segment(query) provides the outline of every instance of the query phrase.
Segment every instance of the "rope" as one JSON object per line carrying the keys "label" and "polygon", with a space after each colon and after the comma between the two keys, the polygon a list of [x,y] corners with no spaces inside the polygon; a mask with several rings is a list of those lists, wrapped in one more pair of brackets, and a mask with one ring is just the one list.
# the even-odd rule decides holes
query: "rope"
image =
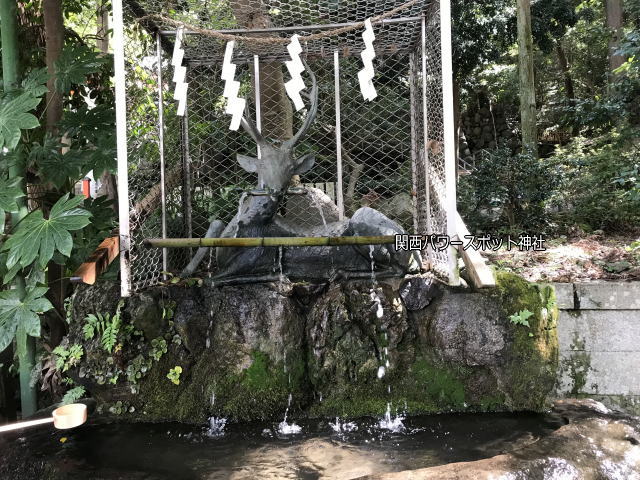
{"label": "rope", "polygon": [[[290,39],[277,36],[259,37],[251,37],[243,35],[231,34],[225,34],[215,30],[200,27],[180,21],[158,14],[150,14],[137,18],[137,22],[141,23],[147,20],[155,20],[177,28],[182,27],[186,30],[200,34],[204,36],[215,38],[226,41],[239,41],[247,43],[260,44],[288,44]],[[354,24],[310,35],[303,35],[299,36],[299,41],[306,42],[320,40],[327,37],[336,36],[356,30],[364,28],[364,20]],[[370,18],[372,23],[376,23],[389,18],[424,0],[410,0],[403,4],[378,16]]]}

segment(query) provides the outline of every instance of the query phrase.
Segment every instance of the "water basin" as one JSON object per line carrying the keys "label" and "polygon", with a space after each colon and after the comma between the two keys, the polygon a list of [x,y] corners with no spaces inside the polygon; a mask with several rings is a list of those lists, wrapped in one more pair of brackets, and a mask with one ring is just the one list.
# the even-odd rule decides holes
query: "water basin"
{"label": "water basin", "polygon": [[[563,424],[558,416],[519,413],[515,414],[464,414],[410,417],[403,420],[404,427],[400,433],[379,428],[380,419],[370,418],[350,419],[347,428],[336,428],[336,420],[296,421],[302,430],[299,434],[285,435],[278,433],[278,423],[224,424],[224,434],[211,435],[211,429],[176,423],[150,424],[88,424],[71,431],[61,432],[46,428],[21,432],[0,439],[0,449],[10,454],[6,460],[14,463],[19,471],[22,462],[54,469],[60,478],[145,479],[304,479],[351,479],[373,473],[392,472],[486,458],[520,448],[550,433]],[[29,478],[16,473],[16,478]]]}

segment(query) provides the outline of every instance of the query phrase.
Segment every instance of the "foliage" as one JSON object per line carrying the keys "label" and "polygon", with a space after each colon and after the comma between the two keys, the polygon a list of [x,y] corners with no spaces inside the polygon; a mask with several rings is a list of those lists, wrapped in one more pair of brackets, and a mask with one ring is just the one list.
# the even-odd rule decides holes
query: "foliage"
{"label": "foliage", "polygon": [[5,179],[0,177],[0,234],[4,233],[5,212],[18,211],[18,206],[15,199],[26,196],[20,187],[20,183],[22,179],[18,177],[11,179]]}
{"label": "foliage", "polygon": [[534,315],[533,313],[526,309],[516,314],[510,316],[509,318],[511,323],[515,325],[520,325],[530,327],[528,319]]}
{"label": "foliage", "polygon": [[10,150],[15,148],[18,144],[22,134],[22,130],[33,129],[40,126],[38,119],[30,112],[40,103],[41,99],[28,90],[16,96],[12,93],[4,95],[0,97],[0,150],[4,147]]}
{"label": "foliage", "polygon": [[183,370],[181,366],[174,366],[176,367],[170,369],[169,373],[167,374],[167,378],[173,383],[176,385],[180,385],[180,376]]}
{"label": "foliage", "polygon": [[83,326],[83,333],[85,340],[92,340],[96,334],[100,335],[103,348],[110,354],[117,342],[117,337],[122,325],[120,311],[123,305],[122,300],[118,305],[115,315],[96,313],[98,314],[89,314],[85,319],[85,323]]}
{"label": "foliage", "polygon": [[51,352],[55,355],[56,361],[56,368],[62,372],[66,372],[70,368],[78,364],[84,353],[82,345],[78,344],[72,344],[68,350],[62,346],[57,347]]}
{"label": "foliage", "polygon": [[546,161],[537,159],[526,153],[513,154],[508,147],[503,146],[493,151],[484,151],[472,175],[462,178],[459,187],[461,214],[469,223],[471,229],[475,231],[510,233],[532,232],[543,233],[549,226],[549,218],[544,208],[553,191],[555,181],[553,173]]}
{"label": "foliage", "polygon": [[61,401],[59,405],[65,405],[77,402],[80,399],[84,396],[86,392],[84,386],[77,386],[72,388],[66,392]]}
{"label": "foliage", "polygon": [[81,84],[85,82],[87,76],[99,70],[101,66],[109,61],[106,57],[97,55],[93,49],[84,45],[66,45],[55,63],[55,67],[56,75],[54,83],[54,88],[61,93],[68,93],[73,85]]}
{"label": "foliage", "polygon": [[556,165],[560,184],[552,200],[565,224],[574,223],[587,230],[625,231],[640,221],[640,177],[638,173],[640,162],[640,148],[637,144],[638,129],[625,127],[591,139],[582,137],[578,137],[565,147],[558,149],[551,161]]}
{"label": "foliage", "polygon": [[70,231],[78,230],[89,224],[90,213],[78,207],[85,199],[81,196],[69,198],[68,194],[60,198],[51,209],[49,217],[45,219],[41,210],[36,210],[32,212],[19,223],[12,236],[3,246],[3,250],[8,250],[7,268],[11,269],[18,264],[23,268],[36,261],[40,268],[44,268],[51,259],[56,251],[67,257],[71,254],[73,243]]}
{"label": "foliage", "polygon": [[151,346],[150,355],[155,361],[159,361],[162,356],[167,352],[167,342],[164,338],[160,337],[151,341]]}
{"label": "foliage", "polygon": [[28,335],[36,337],[40,336],[40,323],[39,314],[47,311],[53,308],[50,302],[44,297],[47,287],[34,287],[27,290],[24,298],[21,298],[17,290],[8,290],[0,292],[0,352],[4,350],[11,342],[19,326],[23,327]]}

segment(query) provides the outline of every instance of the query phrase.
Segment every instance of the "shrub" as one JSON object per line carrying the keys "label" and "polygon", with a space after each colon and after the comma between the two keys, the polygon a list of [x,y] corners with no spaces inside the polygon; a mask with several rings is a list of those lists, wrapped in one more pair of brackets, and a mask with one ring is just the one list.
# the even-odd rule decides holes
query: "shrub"
{"label": "shrub", "polygon": [[560,184],[552,199],[558,211],[557,215],[561,223],[567,226],[577,225],[586,230],[599,229],[618,232],[631,230],[640,224],[640,146],[637,141],[639,131],[630,127],[619,131],[615,130],[593,139],[577,138],[565,147],[557,149],[556,154],[550,159],[559,173]]}
{"label": "shrub", "polygon": [[491,151],[483,151],[474,171],[471,175],[461,178],[459,186],[460,211],[471,231],[495,234],[544,233],[549,229],[549,216],[545,210],[546,203],[552,194],[556,179],[546,160],[539,160],[527,153],[513,154],[510,148],[503,146]]}

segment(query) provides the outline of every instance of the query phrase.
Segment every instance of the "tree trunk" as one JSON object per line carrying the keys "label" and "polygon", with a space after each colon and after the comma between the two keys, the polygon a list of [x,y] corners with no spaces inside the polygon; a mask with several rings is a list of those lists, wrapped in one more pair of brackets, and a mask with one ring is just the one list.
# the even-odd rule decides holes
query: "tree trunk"
{"label": "tree trunk", "polygon": [[556,44],[556,51],[558,60],[558,64],[563,75],[564,80],[565,94],[569,103],[573,103],[575,100],[575,92],[573,80],[569,67],[568,61],[563,47],[561,41],[557,39]]}
{"label": "tree trunk", "polygon": [[[264,62],[260,63],[259,73],[260,79],[259,83],[261,108],[261,131],[266,139],[286,140],[293,136],[293,111],[284,86],[284,75],[282,69],[282,62]],[[260,0],[231,0],[230,6],[240,26],[251,29],[268,28],[272,26],[271,20]],[[292,184],[300,183],[297,174],[292,180]]]}
{"label": "tree trunk", "polygon": [[[0,25],[3,89],[5,93],[15,89],[19,83],[19,61],[17,33],[16,27],[17,19],[16,4],[15,0],[0,0]],[[16,351],[18,359],[19,371],[21,413],[23,417],[32,415],[37,409],[37,394],[35,388],[30,382],[32,370],[35,364],[35,338],[27,335],[25,325],[19,324],[16,333]],[[24,183],[26,172],[24,158],[20,156],[9,168],[9,178],[22,178],[21,189],[26,194],[26,187]],[[17,225],[27,214],[27,203],[26,196],[15,199],[19,210],[11,213],[11,225]],[[24,275],[21,271],[15,278],[13,286],[22,301],[26,294],[26,287]]]}
{"label": "tree trunk", "polygon": [[[96,46],[101,53],[108,54],[109,48],[108,24],[109,12],[107,1],[101,0],[98,6],[97,16]],[[104,196],[113,201],[112,207],[117,213],[118,209],[117,183],[116,176],[106,170],[100,178],[100,187],[97,193],[100,196]]]}
{"label": "tree trunk", "polygon": [[[62,95],[68,92],[57,92],[54,85],[55,75],[55,63],[60,56],[64,45],[64,26],[62,6],[62,0],[43,0],[43,12],[45,29],[46,51],[46,65],[49,76],[47,86],[49,90],[46,96],[46,130],[53,135],[58,135],[58,124],[62,117],[63,109]],[[58,345],[66,331],[66,326],[61,319],[65,317],[64,312],[64,301],[66,297],[68,282],[64,277],[64,267],[53,261],[49,261],[47,271],[47,280],[49,288],[47,295],[59,315],[50,315],[46,317],[49,327],[51,349]]]}
{"label": "tree trunk", "polygon": [[49,91],[46,96],[46,128],[48,132],[55,133],[57,129],[57,125],[62,117],[62,100],[61,93],[69,93],[67,92],[57,92],[54,87],[55,73],[55,62],[59,57],[62,51],[64,40],[64,27],[61,0],[43,0],[43,12],[45,28],[46,54],[46,65],[49,76],[47,86]]}
{"label": "tree trunk", "polygon": [[518,45],[519,57],[520,99],[521,122],[523,151],[529,151],[537,158],[538,154],[537,143],[536,104],[534,71],[533,58],[533,42],[531,26],[531,4],[530,0],[517,0]]}
{"label": "tree trunk", "polygon": [[[555,46],[559,67],[563,75],[565,94],[569,105],[575,105],[575,91],[573,79],[570,70],[568,61],[560,39],[558,39]],[[574,137],[579,134],[579,128],[577,125],[573,125],[571,130]]]}
{"label": "tree trunk", "polygon": [[623,35],[623,0],[606,0],[605,3],[607,28],[608,26],[611,36],[609,40],[609,61],[610,71],[613,76],[614,69],[615,70],[625,63],[626,59],[621,55],[616,54],[616,53],[620,46],[620,42]]}

